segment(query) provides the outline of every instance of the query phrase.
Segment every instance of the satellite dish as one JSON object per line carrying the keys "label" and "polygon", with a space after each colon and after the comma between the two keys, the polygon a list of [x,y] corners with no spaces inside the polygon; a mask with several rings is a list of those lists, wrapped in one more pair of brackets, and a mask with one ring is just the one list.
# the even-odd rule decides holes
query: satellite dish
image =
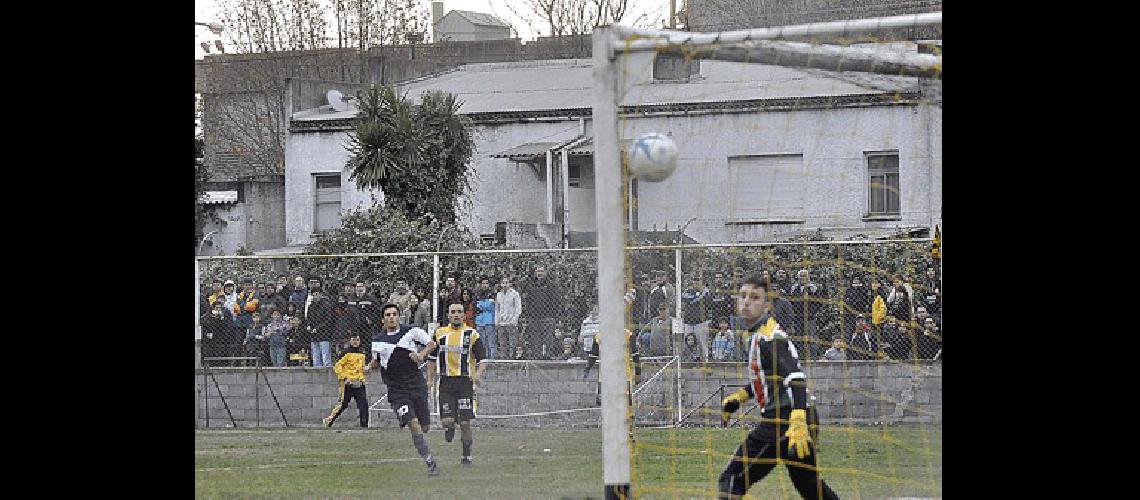
{"label": "satellite dish", "polygon": [[350,97],[346,98],[340,91],[334,90],[330,90],[326,93],[328,103],[335,111],[340,112],[351,111],[352,109],[346,101],[353,98]]}

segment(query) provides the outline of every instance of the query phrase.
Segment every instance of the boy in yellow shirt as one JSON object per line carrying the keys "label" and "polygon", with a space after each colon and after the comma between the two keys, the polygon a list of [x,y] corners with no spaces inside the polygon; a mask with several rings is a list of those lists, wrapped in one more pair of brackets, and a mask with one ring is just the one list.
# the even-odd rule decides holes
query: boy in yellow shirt
{"label": "boy in yellow shirt", "polygon": [[368,427],[369,413],[369,406],[366,393],[364,369],[366,359],[359,335],[354,333],[349,339],[349,349],[334,366],[334,371],[337,375],[341,398],[340,404],[333,408],[333,413],[323,419],[325,427],[331,427],[337,418],[348,406],[350,399],[355,399],[358,410],[361,427]]}

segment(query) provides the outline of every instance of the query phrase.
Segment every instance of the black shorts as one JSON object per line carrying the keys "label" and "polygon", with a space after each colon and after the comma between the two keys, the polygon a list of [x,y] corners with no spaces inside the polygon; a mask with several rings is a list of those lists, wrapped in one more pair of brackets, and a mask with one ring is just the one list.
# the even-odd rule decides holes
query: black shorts
{"label": "black shorts", "polygon": [[450,418],[463,422],[475,419],[476,415],[475,409],[476,405],[472,381],[467,377],[440,377],[438,400],[441,419]]}
{"label": "black shorts", "polygon": [[426,387],[420,388],[406,388],[389,386],[387,398],[400,423],[401,429],[414,419],[418,419],[422,427],[426,429],[430,424],[430,411]]}

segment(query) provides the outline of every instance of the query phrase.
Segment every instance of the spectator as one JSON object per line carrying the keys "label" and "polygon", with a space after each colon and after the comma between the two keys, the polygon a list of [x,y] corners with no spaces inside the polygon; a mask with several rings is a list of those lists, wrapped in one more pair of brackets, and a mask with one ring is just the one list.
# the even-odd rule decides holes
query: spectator
{"label": "spectator", "polygon": [[668,282],[665,271],[657,271],[654,276],[653,286],[649,292],[649,306],[651,311],[657,311],[659,305],[664,304],[669,305],[671,310],[675,300],[675,290],[672,285]]}
{"label": "spectator", "polygon": [[914,295],[912,287],[908,284],[899,279],[895,279],[890,292],[886,298],[887,310],[887,314],[901,321],[909,321],[913,319],[914,315],[914,303],[913,299]]}
{"label": "spectator", "polygon": [[940,280],[938,279],[937,272],[934,266],[928,266],[925,273],[924,279],[922,283],[925,290],[933,290],[940,287]]}
{"label": "spectator", "polygon": [[553,332],[556,320],[563,316],[563,296],[560,289],[551,277],[547,275],[545,267],[540,265],[535,267],[533,277],[523,290],[522,297],[523,302],[522,313],[527,320],[527,329],[525,336],[534,351],[526,354],[531,358],[549,359],[561,347],[554,344]]}
{"label": "spectator", "polygon": [[207,315],[201,319],[202,337],[202,357],[218,357],[227,356],[231,344],[234,340],[234,332],[236,328],[232,320],[227,317],[223,300],[216,300]]}
{"label": "spectator", "polygon": [[866,315],[861,314],[856,317],[856,323],[850,337],[848,344],[850,346],[849,353],[850,359],[855,360],[861,360],[878,359],[879,343]]}
{"label": "spectator", "polygon": [[775,283],[781,295],[786,296],[790,295],[793,284],[789,278],[785,270],[779,267],[775,272]]}
{"label": "spectator", "polygon": [[876,281],[872,283],[872,294],[875,296],[872,303],[871,318],[872,325],[877,327],[883,324],[887,315],[886,299],[883,286]]}
{"label": "spectator", "polygon": [[708,327],[708,304],[710,292],[698,276],[680,295],[682,312],[683,327],[682,331],[685,336],[691,333],[697,337],[697,344],[701,350],[702,359],[707,359],[709,342]]}
{"label": "spectator", "polygon": [[716,330],[713,334],[712,349],[713,359],[717,361],[737,361],[739,357],[739,349],[735,335],[729,328],[729,323],[727,317],[722,317],[717,320]]}
{"label": "spectator", "polygon": [[278,367],[282,367],[286,365],[287,353],[287,349],[289,328],[288,323],[285,319],[281,309],[274,308],[270,310],[270,323],[266,325],[263,334],[267,339],[269,350],[269,355],[272,366]]}
{"label": "spectator", "polygon": [[252,280],[245,280],[243,284],[243,291],[237,295],[237,304],[238,308],[235,315],[235,323],[241,328],[243,332],[249,327],[252,321],[252,314],[259,311],[260,305],[260,301],[256,293],[256,286]]}
{"label": "spectator", "polygon": [[223,303],[225,313],[224,317],[232,323],[237,324],[236,319],[240,309],[238,305],[238,295],[236,289],[236,283],[232,280],[227,280],[223,286],[223,294],[217,299]]}
{"label": "spectator", "polygon": [[[277,280],[275,290],[276,294],[283,296],[287,301],[291,290],[289,283],[288,276],[280,275]],[[282,313],[285,314],[284,310]]]}
{"label": "spectator", "polygon": [[354,331],[354,312],[349,304],[349,300],[355,295],[355,286],[351,283],[345,283],[335,295],[333,303],[333,333],[331,344],[332,359],[339,359],[343,350],[348,344],[348,339]]}
{"label": "spectator", "polygon": [[530,346],[529,342],[524,340],[519,344],[515,347],[513,359],[518,360],[522,360],[527,359],[526,352],[529,350]]}
{"label": "spectator", "polygon": [[[287,341],[290,346],[290,351],[303,357],[308,358],[311,365],[311,356],[306,348],[309,344],[310,335],[305,330],[301,316],[293,316],[288,319],[289,327],[286,336]],[[306,362],[300,362],[300,365],[304,366]]]}
{"label": "spectator", "polygon": [[646,325],[653,316],[655,312],[650,308],[649,301],[649,297],[650,291],[653,287],[652,282],[648,277],[643,275],[636,283],[631,295],[631,308],[632,322],[639,329]]}
{"label": "spectator", "polygon": [[926,317],[921,328],[921,334],[918,338],[918,346],[921,359],[932,359],[941,350],[942,338],[940,328],[933,317]]}
{"label": "spectator", "polygon": [[215,302],[224,295],[223,285],[222,281],[218,280],[214,280],[212,283],[212,290],[211,294],[207,298],[207,310],[212,307]]}
{"label": "spectator", "polygon": [[283,317],[288,312],[287,281],[286,279],[286,286],[282,287],[279,283],[266,283],[265,288],[265,292],[262,299],[262,309],[263,315],[269,315],[273,309],[281,311]]}
{"label": "spectator", "polygon": [[679,345],[675,345],[674,333],[672,327],[673,323],[672,318],[669,313],[670,307],[665,304],[661,304],[657,309],[657,315],[650,319],[645,328],[645,333],[647,333],[647,349],[645,349],[649,356],[670,356],[676,353],[680,354],[681,350]]}
{"label": "spectator", "polygon": [[734,291],[732,285],[727,279],[722,272],[716,272],[714,275],[713,287],[709,296],[708,303],[708,317],[713,318],[729,318],[734,315]]}
{"label": "spectator", "polygon": [[822,312],[827,299],[822,287],[812,281],[810,274],[807,269],[800,269],[797,273],[798,282],[791,286],[788,295],[788,300],[793,305],[794,319],[789,324],[783,325],[788,329],[792,339],[799,349],[802,357],[807,360],[817,359],[822,349],[822,344],[825,340],[821,338],[820,331],[822,324],[825,319]]}
{"label": "spectator", "polygon": [[303,316],[306,303],[307,305],[309,291],[305,284],[304,278],[299,276],[294,279],[294,284],[293,289],[289,292],[288,303],[291,309],[286,313],[290,316]]}
{"label": "spectator", "polygon": [[593,347],[593,343],[595,336],[600,332],[599,306],[595,303],[586,317],[582,322],[579,335],[579,342],[582,346],[584,353],[590,352]]}
{"label": "spectator", "polygon": [[871,314],[872,297],[871,290],[864,285],[862,279],[856,277],[853,278],[849,287],[844,290],[844,300],[840,310],[841,324],[844,332],[852,332],[856,323],[855,319],[860,314]]}
{"label": "spectator", "polygon": [[268,365],[264,330],[265,326],[262,322],[261,312],[254,312],[251,316],[250,325],[246,328],[243,343],[246,356],[261,358],[260,364],[264,366]]}
{"label": "spectator", "polygon": [[[405,280],[398,280],[393,291],[388,298],[388,303],[394,304],[398,306],[401,312],[401,323],[407,325],[412,309],[410,301],[412,293]],[[404,315],[405,311],[409,315]]]}
{"label": "spectator", "polygon": [[940,287],[935,287],[924,291],[921,297],[921,302],[927,310],[930,315],[934,318],[937,323],[941,324],[941,296]]}
{"label": "spectator", "polygon": [[446,310],[449,304],[454,303],[462,303],[462,286],[459,284],[457,276],[446,276],[445,289],[447,293],[446,302],[442,304],[443,314],[443,318],[440,324],[443,325],[449,324],[446,317]]}
{"label": "spectator", "polygon": [[[447,309],[450,302],[450,291],[444,288],[441,288],[436,299],[437,310],[436,317],[436,325],[448,325],[447,313]],[[456,301],[461,303],[461,294],[460,298]],[[453,278],[449,278],[451,281]]]}
{"label": "spectator", "polygon": [[497,342],[495,338],[495,292],[491,287],[489,278],[481,278],[476,293],[476,306],[475,329],[480,333],[480,337],[485,343],[488,358],[497,359]]}
{"label": "spectator", "polygon": [[312,366],[317,367],[332,367],[332,362],[331,342],[333,337],[334,321],[334,304],[326,297],[321,288],[320,281],[314,278],[310,280],[310,292],[308,298],[308,304],[305,311],[304,327],[309,337]]}
{"label": "spectator", "polygon": [[418,304],[416,310],[412,323],[413,325],[418,327],[427,331],[428,325],[431,321],[432,306],[430,300],[419,300],[417,296],[412,298],[416,299],[412,302]]}
{"label": "spectator", "polygon": [[414,315],[418,307],[419,301],[417,296],[414,292],[409,294],[407,302],[408,307],[400,309],[400,324],[405,325],[411,325],[414,319]]}
{"label": "spectator", "polygon": [[688,333],[684,335],[684,345],[681,353],[682,361],[689,362],[700,362],[704,361],[704,358],[701,347],[695,334],[693,333]]}
{"label": "spectator", "polygon": [[832,346],[826,351],[825,351],[823,356],[825,360],[840,361],[846,360],[846,355],[843,338],[835,338],[832,342]]}
{"label": "spectator", "polygon": [[577,354],[575,347],[575,340],[571,337],[565,337],[562,341],[562,352],[554,359],[561,360],[575,360],[580,358]]}
{"label": "spectator", "polygon": [[475,326],[476,307],[472,292],[469,290],[463,290],[461,293],[461,302],[464,306],[464,326],[468,328],[474,328]]}
{"label": "spectator", "polygon": [[376,297],[369,293],[364,280],[358,280],[353,288],[353,292],[346,303],[352,312],[352,333],[359,334],[363,342],[370,344],[373,333],[378,332],[381,315],[380,309],[381,305]]}

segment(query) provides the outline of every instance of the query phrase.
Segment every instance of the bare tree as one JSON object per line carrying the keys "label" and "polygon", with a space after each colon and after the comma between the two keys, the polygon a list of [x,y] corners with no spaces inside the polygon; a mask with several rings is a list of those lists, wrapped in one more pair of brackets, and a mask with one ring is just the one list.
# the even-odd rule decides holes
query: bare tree
{"label": "bare tree", "polygon": [[320,0],[222,0],[220,7],[220,17],[226,28],[225,35],[236,48],[237,53],[252,53],[288,50],[303,50],[327,47],[327,24]]}
{"label": "bare tree", "polygon": [[521,3],[521,12],[508,4],[508,8],[517,16],[526,19],[528,23],[536,19],[548,25],[548,36],[582,35],[591,33],[593,28],[620,22],[628,14],[629,0],[526,0]]}

